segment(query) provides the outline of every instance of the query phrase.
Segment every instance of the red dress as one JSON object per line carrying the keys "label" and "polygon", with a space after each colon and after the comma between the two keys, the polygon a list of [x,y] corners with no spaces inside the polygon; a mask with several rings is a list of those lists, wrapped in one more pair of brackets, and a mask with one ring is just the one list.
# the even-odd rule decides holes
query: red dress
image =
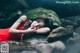
{"label": "red dress", "polygon": [[[13,35],[14,34],[9,33],[9,29],[11,28],[6,28],[4,29],[0,29],[0,42],[4,41],[8,41],[13,37],[18,38]],[[28,19],[18,27],[18,30],[21,30],[23,26],[27,21],[28,23]],[[22,34],[21,34],[16,35],[20,38]]]}

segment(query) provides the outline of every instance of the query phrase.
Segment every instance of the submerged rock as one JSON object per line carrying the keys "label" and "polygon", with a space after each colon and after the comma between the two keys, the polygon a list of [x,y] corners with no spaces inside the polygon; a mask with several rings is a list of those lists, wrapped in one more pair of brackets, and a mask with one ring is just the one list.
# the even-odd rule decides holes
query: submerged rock
{"label": "submerged rock", "polygon": [[59,41],[55,41],[57,42],[49,43],[41,43],[36,45],[36,50],[37,48],[38,52],[43,53],[58,53],[56,52],[61,53],[66,49],[64,48],[66,48],[63,42]]}

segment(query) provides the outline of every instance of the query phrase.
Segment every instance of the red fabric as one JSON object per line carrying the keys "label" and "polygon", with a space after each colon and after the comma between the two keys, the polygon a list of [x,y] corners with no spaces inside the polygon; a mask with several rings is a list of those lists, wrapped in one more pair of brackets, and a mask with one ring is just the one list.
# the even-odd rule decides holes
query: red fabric
{"label": "red fabric", "polygon": [[4,29],[0,29],[0,42],[3,41],[7,41],[9,38],[11,34],[9,33],[9,29],[11,28],[8,28]]}
{"label": "red fabric", "polygon": [[[9,33],[9,29],[11,28],[6,28],[4,29],[0,29],[0,42],[4,41],[8,41],[12,36],[13,38],[13,35]],[[21,30],[23,26],[28,20],[28,19],[17,28],[20,30]],[[20,38],[22,34],[18,34],[18,35]]]}

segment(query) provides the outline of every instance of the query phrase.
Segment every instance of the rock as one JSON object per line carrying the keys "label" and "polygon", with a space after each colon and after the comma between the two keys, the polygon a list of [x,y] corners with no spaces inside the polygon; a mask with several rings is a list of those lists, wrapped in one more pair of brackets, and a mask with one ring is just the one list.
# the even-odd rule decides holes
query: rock
{"label": "rock", "polygon": [[60,25],[62,26],[66,26],[71,25],[75,27],[73,28],[76,28],[80,26],[80,15],[76,16],[72,16],[64,18],[62,18],[60,19],[62,24]]}
{"label": "rock", "polygon": [[38,17],[39,16],[45,17],[51,19],[49,20],[53,22],[54,23],[56,24],[54,25],[59,25],[57,26],[61,25],[61,24],[60,20],[57,14],[52,10],[47,9],[40,7],[38,8],[36,8],[27,12],[28,13],[25,13],[29,19],[33,19],[32,20]]}
{"label": "rock", "polygon": [[[43,53],[52,53],[50,52],[54,53],[54,51],[56,53],[57,52],[61,53],[60,52],[64,51],[66,47],[65,47],[64,43],[60,41],[55,41],[57,42],[49,43],[41,43],[36,45],[36,50],[37,48],[38,52]],[[55,51],[55,50],[56,50],[57,51]]]}
{"label": "rock", "polygon": [[55,29],[52,30],[52,31],[47,38],[47,41],[50,42],[57,41],[58,40],[62,40],[66,38],[74,36],[73,35],[73,26],[66,26],[65,28],[63,27],[59,27]]}
{"label": "rock", "polygon": [[20,53],[38,53],[35,51],[23,51]]}
{"label": "rock", "polygon": [[65,27],[69,25],[74,26],[74,22],[70,20],[64,19],[65,18],[61,19],[60,19],[62,24],[60,25],[64,27]]}

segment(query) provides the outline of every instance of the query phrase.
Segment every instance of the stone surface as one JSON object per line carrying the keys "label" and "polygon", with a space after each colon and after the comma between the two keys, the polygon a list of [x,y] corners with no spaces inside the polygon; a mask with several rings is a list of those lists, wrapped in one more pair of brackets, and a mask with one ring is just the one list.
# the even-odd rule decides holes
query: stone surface
{"label": "stone surface", "polygon": [[[49,36],[47,37],[47,40],[48,42],[52,42],[57,40],[62,40],[63,39],[64,40],[63,38],[65,38],[65,37],[67,38],[67,37],[71,37],[72,35],[71,34],[73,33],[73,26],[59,27],[58,28],[52,30],[52,32],[49,34]],[[64,37],[62,38],[62,37]],[[61,38],[62,38],[62,39]]]}

